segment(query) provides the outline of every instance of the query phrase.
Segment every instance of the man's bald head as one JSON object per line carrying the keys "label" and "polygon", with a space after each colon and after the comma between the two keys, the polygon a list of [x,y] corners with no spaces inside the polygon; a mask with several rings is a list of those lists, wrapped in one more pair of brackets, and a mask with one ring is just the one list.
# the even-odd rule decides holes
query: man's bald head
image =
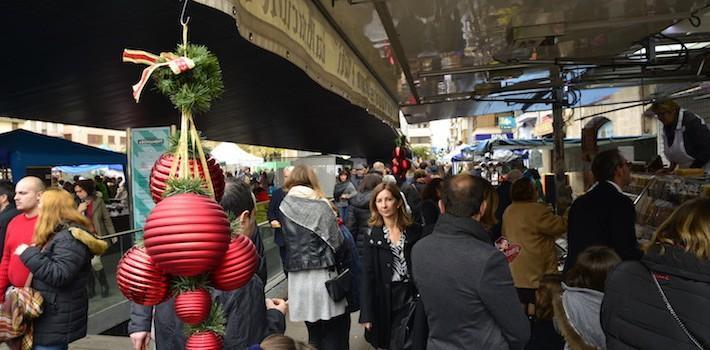
{"label": "man's bald head", "polygon": [[25,214],[32,215],[36,214],[38,207],[40,197],[45,188],[45,186],[42,180],[33,176],[28,176],[23,178],[17,183],[15,191],[15,200],[16,208],[24,212]]}
{"label": "man's bald head", "polygon": [[378,161],[374,163],[373,162],[372,170],[375,172],[377,172],[384,176],[386,171],[385,164],[379,161]]}

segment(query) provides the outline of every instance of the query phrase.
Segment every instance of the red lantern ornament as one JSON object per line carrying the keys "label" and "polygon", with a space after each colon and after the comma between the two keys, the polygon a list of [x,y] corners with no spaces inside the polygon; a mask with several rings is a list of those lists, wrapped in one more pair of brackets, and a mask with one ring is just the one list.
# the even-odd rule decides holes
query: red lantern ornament
{"label": "red lantern ornament", "polygon": [[144,248],[134,246],[125,253],[118,263],[116,277],[118,287],[121,292],[127,299],[139,304],[147,306],[157,305],[167,298],[169,282],[167,277],[154,263],[151,258],[146,252]]}
{"label": "red lantern ornament", "polygon": [[[174,157],[171,153],[165,153],[155,162],[151,170],[149,185],[153,201],[157,204],[163,199],[163,194],[166,189],[166,182],[168,180]],[[224,173],[218,163],[212,158],[208,156],[206,160],[215,194],[215,200],[219,202],[224,193],[225,181]],[[188,163],[190,168],[197,166],[201,178],[205,178],[202,163],[198,160],[190,159]]]}
{"label": "red lantern ornament", "polygon": [[221,206],[210,197],[188,193],[170,196],[158,203],[147,217],[144,228],[144,243],[146,250],[157,266],[169,274],[188,277],[195,276],[212,270],[219,265],[228,247],[230,239],[230,223]]}
{"label": "red lantern ornament", "polygon": [[192,334],[188,338],[185,345],[185,350],[221,350],[223,346],[223,342],[221,337],[217,334],[213,332],[209,331],[201,331]]}
{"label": "red lantern ornament", "polygon": [[182,292],[176,297],[174,306],[176,315],[186,324],[195,325],[199,324],[204,321],[210,312],[211,300],[211,296],[207,290],[201,288],[192,291]]}
{"label": "red lantern ornament", "polygon": [[220,265],[211,273],[212,284],[214,287],[224,291],[234,290],[240,288],[250,281],[257,269],[259,264],[259,259],[256,249],[250,239],[243,235],[237,235],[231,242],[227,251]]}

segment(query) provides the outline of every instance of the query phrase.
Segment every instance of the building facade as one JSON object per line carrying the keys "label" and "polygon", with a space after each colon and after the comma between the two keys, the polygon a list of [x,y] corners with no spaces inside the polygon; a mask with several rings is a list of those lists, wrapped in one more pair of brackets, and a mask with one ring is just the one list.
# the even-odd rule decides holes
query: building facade
{"label": "building facade", "polygon": [[126,152],[126,146],[127,140],[126,131],[78,126],[47,122],[4,117],[0,117],[0,133],[8,132],[13,130],[20,129],[55,137],[60,137],[75,142],[95,147],[107,149],[118,152]]}

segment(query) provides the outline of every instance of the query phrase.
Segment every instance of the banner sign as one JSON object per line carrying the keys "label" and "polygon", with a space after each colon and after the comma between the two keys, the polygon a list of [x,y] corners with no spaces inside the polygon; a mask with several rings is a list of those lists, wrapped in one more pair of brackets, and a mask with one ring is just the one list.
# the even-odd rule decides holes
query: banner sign
{"label": "banner sign", "polygon": [[237,21],[239,31],[242,37],[267,50],[287,59],[302,69],[315,81],[325,88],[334,92],[363,108],[380,119],[394,125],[398,125],[399,105],[387,92],[331,26],[323,15],[310,0],[196,0],[203,4],[220,10],[234,17]]}
{"label": "banner sign", "polygon": [[[130,186],[132,223],[134,229],[142,229],[147,216],[154,206],[149,187],[149,180],[152,167],[156,160],[164,153],[168,151],[170,144],[171,127],[153,127],[149,128],[137,128],[129,129],[128,159],[129,165]],[[142,237],[142,233],[138,233],[135,238]]]}

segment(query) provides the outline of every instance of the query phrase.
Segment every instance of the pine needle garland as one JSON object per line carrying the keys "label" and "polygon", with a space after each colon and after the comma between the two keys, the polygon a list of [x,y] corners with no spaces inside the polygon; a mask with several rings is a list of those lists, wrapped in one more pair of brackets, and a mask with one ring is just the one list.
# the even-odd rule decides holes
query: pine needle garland
{"label": "pine needle garland", "polygon": [[225,333],[226,316],[225,318],[224,312],[220,304],[216,302],[213,302],[210,312],[207,318],[201,323],[197,325],[186,325],[185,330],[185,335],[189,337],[191,335],[198,332],[213,332],[223,337]]}
{"label": "pine needle garland", "polygon": [[200,178],[171,178],[167,180],[166,189],[163,196],[165,198],[175,195],[180,194],[191,193],[201,195],[209,195],[206,185],[205,180]]}
{"label": "pine needle garland", "polygon": [[205,274],[192,277],[176,276],[170,279],[170,290],[172,293],[172,295],[178,295],[185,292],[192,291],[200,289],[206,289],[207,285],[209,281],[209,276]]}
{"label": "pine needle garland", "polygon": [[234,237],[238,236],[241,231],[241,224],[238,217],[232,212],[227,212],[230,225],[231,238],[236,238]]}
{"label": "pine needle garland", "polygon": [[[201,45],[189,44],[185,45],[178,45],[176,52],[178,56],[186,56],[194,61],[195,67],[189,71],[176,75],[169,69],[159,69],[152,74],[157,90],[170,99],[176,108],[181,111],[189,111],[195,114],[201,114],[207,112],[210,108],[213,100],[220,97],[224,89],[221,69],[217,57],[209,51],[206,47]],[[161,57],[158,61],[159,63],[166,62],[165,58]]]}
{"label": "pine needle garland", "polygon": [[[178,132],[171,134],[169,138],[169,147],[168,152],[174,154],[178,151],[181,134],[179,130]],[[205,154],[209,154],[212,150],[208,147],[204,146],[204,142],[205,140],[201,132],[198,131],[199,139],[200,140],[196,140],[201,143]],[[188,148],[189,155],[191,159],[197,159],[199,156],[196,150],[191,147]],[[188,145],[192,145],[192,138],[189,132],[187,138]]]}

